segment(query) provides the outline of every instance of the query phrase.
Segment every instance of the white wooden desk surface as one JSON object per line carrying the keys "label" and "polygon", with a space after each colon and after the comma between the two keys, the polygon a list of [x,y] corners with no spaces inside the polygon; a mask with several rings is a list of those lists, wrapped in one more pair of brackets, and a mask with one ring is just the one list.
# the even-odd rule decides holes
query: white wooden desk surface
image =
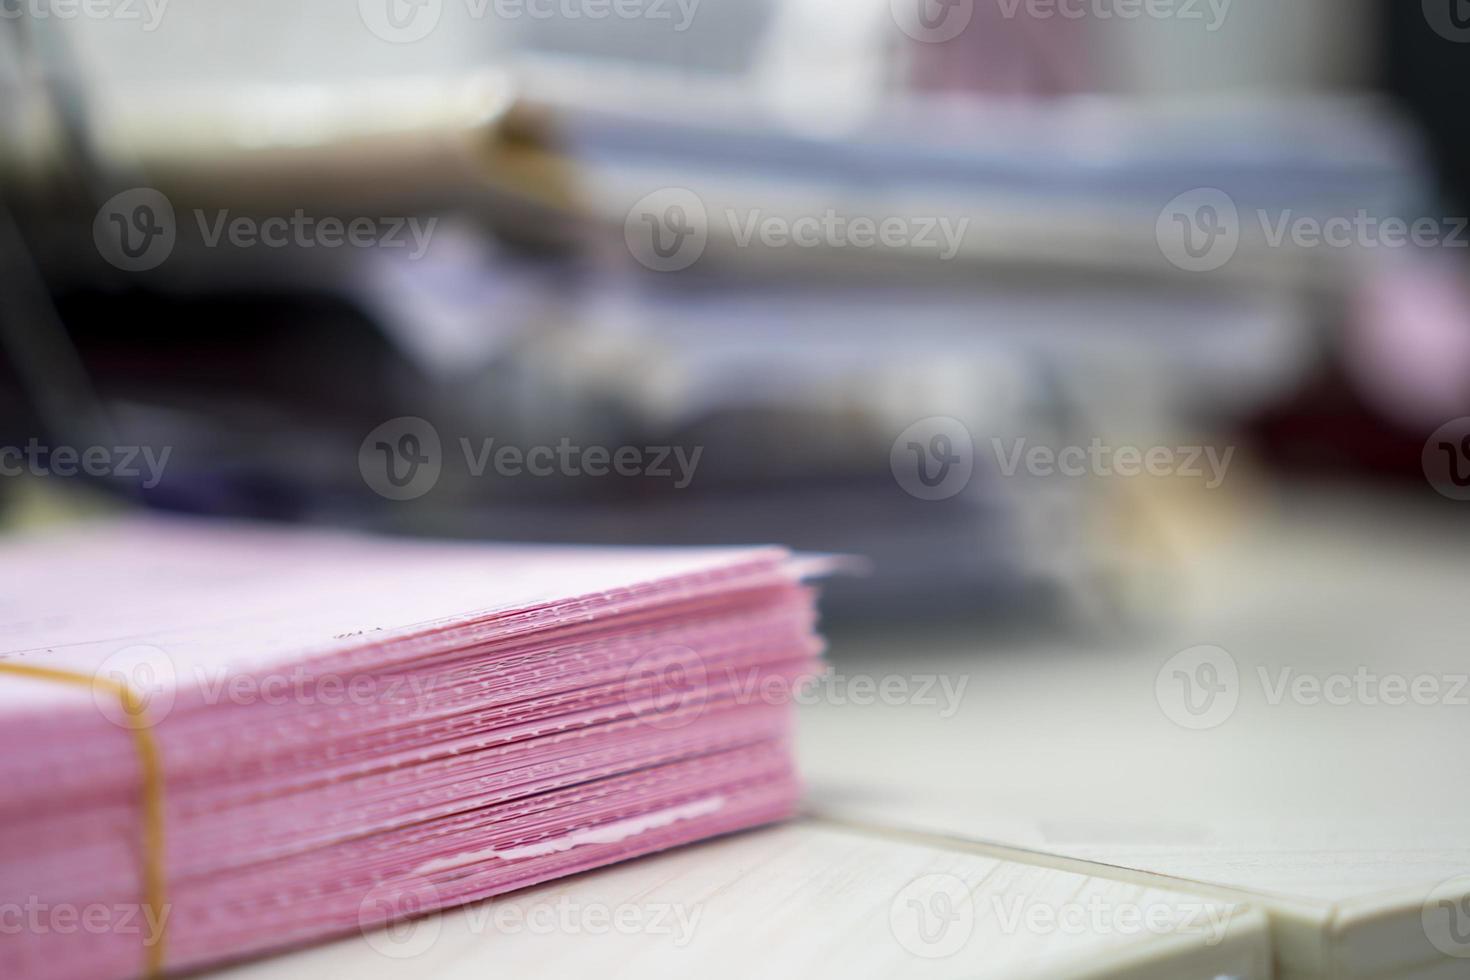
{"label": "white wooden desk surface", "polygon": [[1269,977],[1270,950],[1265,916],[1249,905],[1205,900],[1162,889],[1003,860],[958,849],[888,839],[807,819],[642,859],[399,925],[225,971],[220,980],[341,976],[358,978],[613,977],[900,977],[1089,980],[1208,980],[1221,976],[1258,980]]}
{"label": "white wooden desk surface", "polygon": [[[948,718],[943,705],[817,704],[805,713],[803,751],[817,812],[870,825],[905,826],[1106,866],[1092,869],[1125,880],[1154,881],[1260,903],[1272,915],[1282,976],[1377,977],[1419,975],[1470,977],[1470,960],[1446,956],[1430,941],[1421,917],[1426,903],[1470,895],[1470,775],[1470,561],[1465,514],[1444,518],[1443,508],[1402,519],[1378,501],[1325,497],[1292,505],[1189,557],[1198,600],[1186,620],[1137,641],[1006,642],[990,646],[960,631],[908,645],[906,671],[969,679],[963,698]],[[1238,670],[1233,713],[1195,718],[1181,712],[1170,658],[1200,644],[1226,650]],[[902,637],[884,636],[846,645],[840,670],[887,673]],[[1426,680],[1421,705],[1381,681],[1389,675]],[[1304,675],[1334,686],[1295,697],[1288,686]],[[1210,727],[1182,728],[1174,718]]]}

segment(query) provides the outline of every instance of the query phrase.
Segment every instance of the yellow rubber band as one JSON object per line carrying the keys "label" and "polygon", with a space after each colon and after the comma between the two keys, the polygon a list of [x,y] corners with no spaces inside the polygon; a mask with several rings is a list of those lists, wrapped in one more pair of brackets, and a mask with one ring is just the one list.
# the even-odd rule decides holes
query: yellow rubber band
{"label": "yellow rubber band", "polygon": [[141,776],[142,848],[140,874],[144,901],[158,927],[157,936],[149,934],[144,941],[145,952],[144,975],[150,978],[160,977],[163,972],[167,923],[164,836],[164,785],[158,750],[147,715],[146,705],[126,682],[66,670],[0,661],[0,673],[106,690],[116,696],[132,734]]}

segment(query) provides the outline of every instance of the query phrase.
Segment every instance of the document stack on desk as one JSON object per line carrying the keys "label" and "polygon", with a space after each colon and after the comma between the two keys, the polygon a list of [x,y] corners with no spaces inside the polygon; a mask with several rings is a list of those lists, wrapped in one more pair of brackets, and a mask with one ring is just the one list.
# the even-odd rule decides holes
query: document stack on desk
{"label": "document stack on desk", "polygon": [[0,560],[15,573],[0,603],[0,784],[0,905],[21,910],[21,928],[0,942],[0,974],[10,978],[121,977],[194,968],[378,925],[791,815],[799,792],[791,754],[791,687],[820,668],[812,592],[800,578],[821,569],[780,549],[612,549],[432,544],[310,532],[168,522],[132,522],[14,540],[0,547]]}

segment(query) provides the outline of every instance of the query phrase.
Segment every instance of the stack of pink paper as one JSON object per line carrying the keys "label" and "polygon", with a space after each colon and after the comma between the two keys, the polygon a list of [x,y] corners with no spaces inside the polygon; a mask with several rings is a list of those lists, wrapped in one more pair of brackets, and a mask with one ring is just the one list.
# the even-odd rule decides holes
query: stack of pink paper
{"label": "stack of pink paper", "polygon": [[[436,544],[233,526],[144,521],[13,540],[0,548],[7,577],[0,613],[0,977],[129,977],[158,964],[179,971],[356,930],[791,815],[799,793],[790,750],[793,687],[819,670],[812,592],[799,579],[813,569],[780,549],[636,550]],[[146,743],[151,734],[159,765],[150,784]]]}

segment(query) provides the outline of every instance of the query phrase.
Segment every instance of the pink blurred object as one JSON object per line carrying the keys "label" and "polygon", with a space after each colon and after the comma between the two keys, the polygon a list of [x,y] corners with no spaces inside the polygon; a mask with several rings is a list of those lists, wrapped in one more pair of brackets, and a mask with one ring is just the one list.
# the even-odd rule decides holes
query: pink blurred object
{"label": "pink blurred object", "polygon": [[1394,420],[1415,428],[1437,425],[1454,416],[1470,413],[1470,266],[1462,255],[1418,248],[1404,255],[1390,255],[1368,268],[1355,294],[1347,354],[1348,367],[1367,396]]}
{"label": "pink blurred object", "polygon": [[[0,561],[20,573],[0,601],[1,662],[39,664],[127,682],[146,699],[165,776],[166,966],[178,972],[343,934],[792,815],[800,791],[791,753],[792,689],[821,668],[812,592],[799,579],[821,568],[778,549],[626,549],[435,544],[321,533],[160,521],[128,523],[12,541],[0,550]],[[23,928],[0,941],[0,974],[8,978],[115,978],[140,974],[146,937],[160,928],[141,913],[139,769],[135,746],[106,693],[0,673],[0,782],[0,905],[21,908]],[[60,909],[101,909],[98,928],[57,930],[54,915]]]}
{"label": "pink blurred object", "polygon": [[[914,40],[908,45],[912,64],[910,84],[917,91],[981,94],[995,96],[1051,96],[1086,93],[1099,88],[1087,19],[1054,16],[1039,19],[1028,14],[1028,4],[975,3],[968,23],[957,36],[943,41]],[[947,0],[915,0],[938,8]],[[957,0],[968,10],[965,0]]]}

